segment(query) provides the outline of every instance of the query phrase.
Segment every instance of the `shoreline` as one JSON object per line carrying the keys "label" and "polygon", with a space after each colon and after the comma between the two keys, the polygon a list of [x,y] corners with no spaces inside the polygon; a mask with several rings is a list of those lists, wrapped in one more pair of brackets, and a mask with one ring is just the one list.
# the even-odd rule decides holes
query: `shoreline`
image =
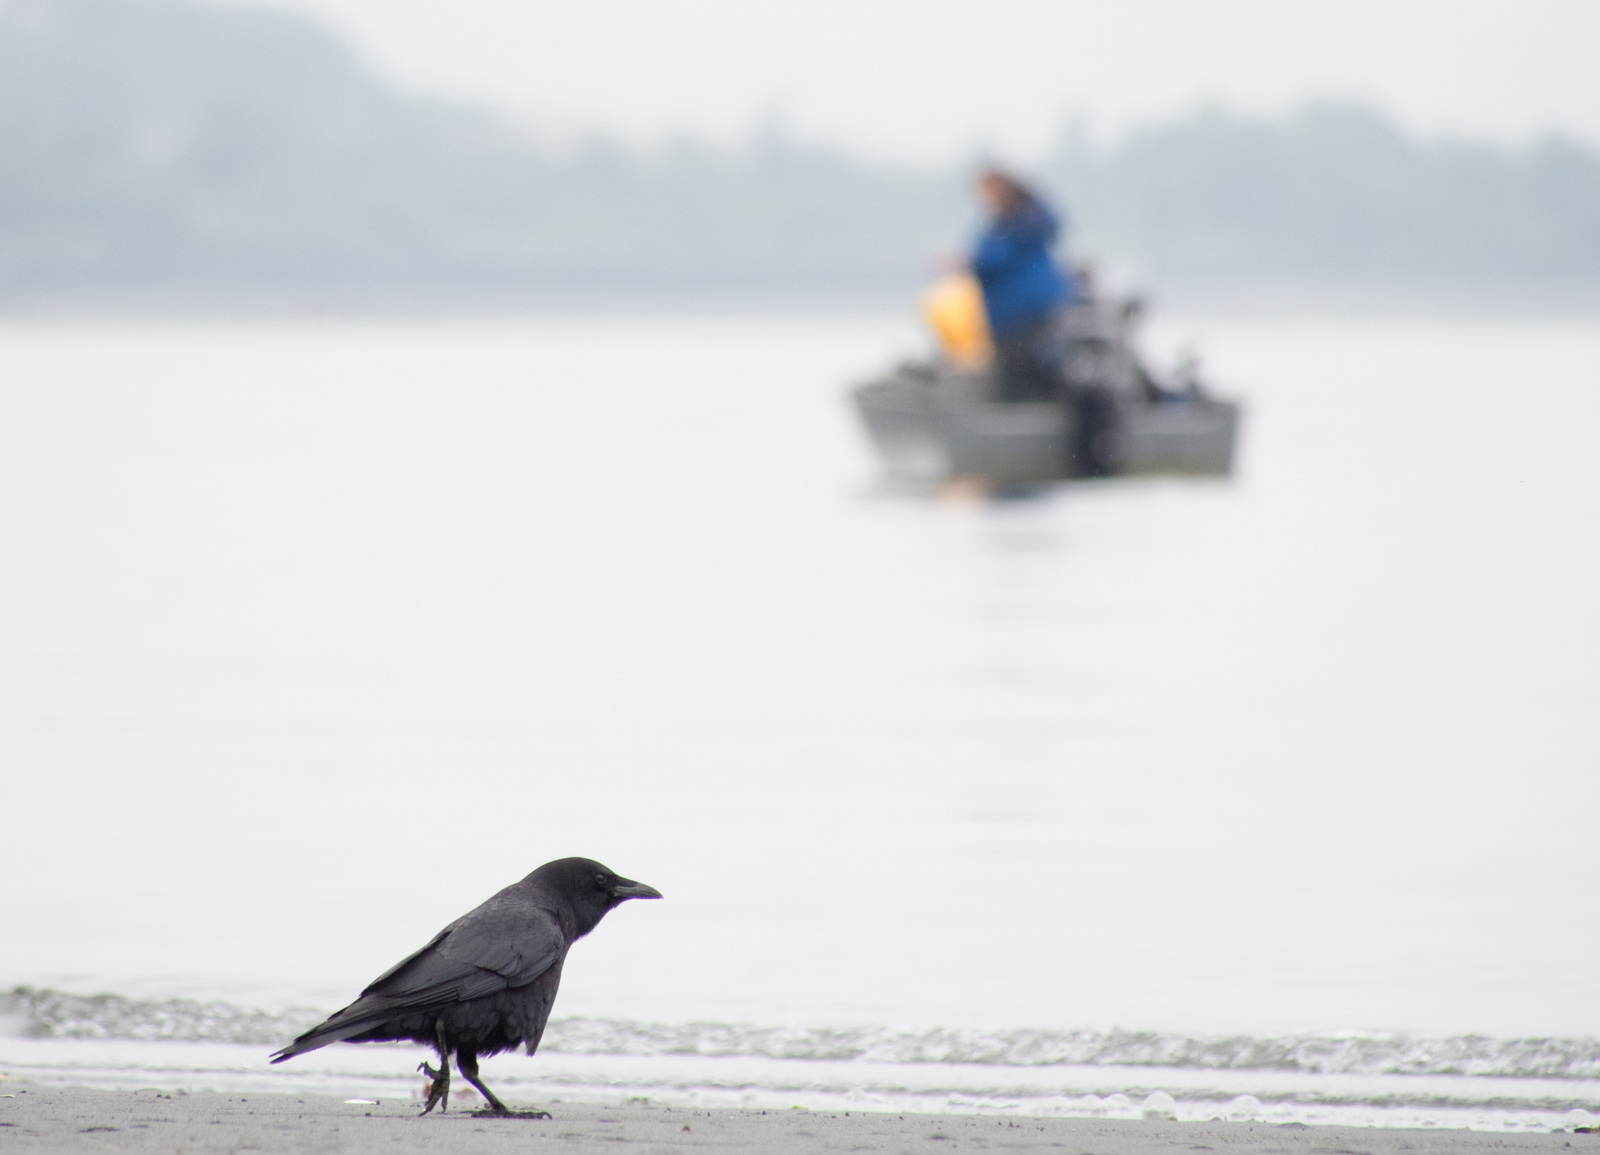
{"label": "shoreline", "polygon": [[1062,1150],[1117,1155],[1197,1150],[1244,1155],[1306,1155],[1334,1149],[1373,1155],[1405,1151],[1420,1155],[1519,1150],[1600,1151],[1600,1135],[1568,1132],[1501,1134],[1460,1130],[1378,1129],[1343,1126],[964,1115],[927,1115],[803,1110],[688,1109],[635,1100],[613,1106],[548,1101],[553,1119],[483,1117],[463,1108],[421,1117],[413,1100],[363,1101],[311,1095],[128,1092],[7,1082],[0,1100],[0,1136],[7,1151],[164,1151],[309,1150],[347,1152],[436,1152],[443,1141],[452,1150],[526,1152],[529,1147],[578,1153],[639,1149],[652,1152],[757,1150],[783,1153],[838,1151]]}
{"label": "shoreline", "polygon": [[[635,1100],[680,1110],[782,1111],[797,1106],[818,1114],[866,1111],[881,1114],[1139,1121],[1151,1107],[1183,1123],[1219,1122],[1393,1130],[1470,1130],[1489,1135],[1530,1134],[1594,1123],[1600,1079],[1295,1071],[1104,1065],[1011,1065],[776,1058],[759,1055],[541,1053],[536,1064],[517,1054],[483,1059],[484,1078],[510,1103],[562,1102],[599,1108]],[[431,1050],[395,1044],[326,1048],[285,1067],[268,1066],[264,1046],[166,1041],[0,1038],[0,1092],[16,1086],[254,1097],[259,1095],[409,1101],[420,1095],[419,1061],[433,1058]]]}

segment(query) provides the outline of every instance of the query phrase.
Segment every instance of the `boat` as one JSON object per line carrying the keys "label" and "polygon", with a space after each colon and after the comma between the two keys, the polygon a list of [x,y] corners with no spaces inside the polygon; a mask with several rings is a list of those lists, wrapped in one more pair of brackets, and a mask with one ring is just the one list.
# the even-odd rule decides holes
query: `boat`
{"label": "boat", "polygon": [[[997,489],[1029,487],[1087,475],[1087,454],[1075,422],[1074,406],[1054,401],[1000,403],[994,399],[997,381],[992,360],[945,355],[926,360],[904,362],[885,375],[854,388],[853,399],[890,481],[920,486],[967,478]],[[1134,333],[1142,308],[1138,299],[1106,300],[1087,299],[1063,311],[1059,331],[1063,378],[1074,395],[1099,397],[1107,415],[1091,455],[1108,475],[1228,476],[1232,471],[1240,416],[1239,403],[1215,397],[1200,384],[1192,358],[1164,380],[1154,375],[1135,351]]]}

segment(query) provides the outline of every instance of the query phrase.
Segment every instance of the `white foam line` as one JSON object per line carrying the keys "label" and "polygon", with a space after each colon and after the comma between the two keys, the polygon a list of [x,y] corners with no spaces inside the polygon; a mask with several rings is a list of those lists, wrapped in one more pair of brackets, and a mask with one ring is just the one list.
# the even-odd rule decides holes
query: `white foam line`
{"label": "white foam line", "polygon": [[[1333,1075],[1286,1072],[1095,1066],[1012,1068],[973,1064],[905,1064],[685,1056],[540,1056],[502,1055],[484,1061],[484,1077],[511,1098],[544,1100],[558,1098],[610,1101],[632,1097],[720,1106],[847,1108],[899,1111],[969,1111],[1035,1114],[1133,1114],[1144,1097],[1159,1089],[1176,1097],[1182,1118],[1214,1118],[1239,1096],[1255,1096],[1262,1117],[1394,1126],[1427,1126],[1427,1120],[1505,1130],[1508,1118],[1527,1118],[1528,1125],[1555,1126],[1566,1110],[1600,1104],[1600,1080],[1509,1079],[1478,1076]],[[0,1039],[0,1070],[44,1083],[331,1094],[383,1098],[409,1097],[421,1087],[416,1064],[430,1052],[411,1046],[332,1047],[272,1067],[265,1048],[227,1044]],[[1117,1094],[1128,1097],[1127,1107],[1105,1102]]]}

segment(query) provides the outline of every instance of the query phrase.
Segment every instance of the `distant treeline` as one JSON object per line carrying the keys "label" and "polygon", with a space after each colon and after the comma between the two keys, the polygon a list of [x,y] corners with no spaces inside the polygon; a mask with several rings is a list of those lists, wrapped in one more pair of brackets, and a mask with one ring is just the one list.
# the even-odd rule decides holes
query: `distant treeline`
{"label": "distant treeline", "polygon": [[1372,112],[1346,107],[1311,107],[1287,122],[1249,121],[1210,111],[1173,125],[1137,132],[1109,151],[1097,151],[1069,139],[1047,166],[1055,185],[1068,194],[1087,242],[1115,256],[1134,259],[1156,275],[1190,281],[1302,280],[1348,282],[1600,282],[1600,154],[1555,138],[1519,152],[1463,143],[1418,143]]}
{"label": "distant treeline", "polygon": [[[966,172],[875,164],[769,133],[721,150],[686,140],[640,151],[599,140],[553,147],[529,128],[482,111],[399,96],[362,70],[343,44],[289,16],[166,0],[0,0],[0,293],[13,299],[65,293],[330,289],[349,292],[690,294],[909,290],[926,277],[932,257],[957,245],[974,225]],[[1074,247],[1157,280],[1600,284],[1600,155],[1556,140],[1519,153],[1474,145],[1418,143],[1359,109],[1315,108],[1290,121],[1264,124],[1210,112],[1097,150],[1070,137],[1036,169],[1075,219]]]}

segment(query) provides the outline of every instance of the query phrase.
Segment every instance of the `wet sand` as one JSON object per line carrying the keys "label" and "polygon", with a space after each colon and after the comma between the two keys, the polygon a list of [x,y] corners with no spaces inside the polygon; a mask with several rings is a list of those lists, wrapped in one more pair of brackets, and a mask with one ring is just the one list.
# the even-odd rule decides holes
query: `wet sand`
{"label": "wet sand", "polygon": [[1600,1151],[1600,1135],[1562,1133],[1504,1135],[1465,1131],[1397,1130],[1264,1124],[811,1112],[671,1109],[639,1102],[614,1107],[553,1103],[553,1120],[478,1117],[463,1109],[421,1118],[414,1102],[351,1103],[315,1096],[176,1094],[34,1087],[8,1082],[0,1099],[0,1151],[153,1152],[289,1151],[402,1153],[451,1151],[674,1152],[712,1151],[825,1152],[1065,1151],[1079,1155],[1141,1155],[1148,1152],[1260,1153],[1264,1155],[1381,1155],[1395,1151],[1426,1155],[1523,1150]]}

